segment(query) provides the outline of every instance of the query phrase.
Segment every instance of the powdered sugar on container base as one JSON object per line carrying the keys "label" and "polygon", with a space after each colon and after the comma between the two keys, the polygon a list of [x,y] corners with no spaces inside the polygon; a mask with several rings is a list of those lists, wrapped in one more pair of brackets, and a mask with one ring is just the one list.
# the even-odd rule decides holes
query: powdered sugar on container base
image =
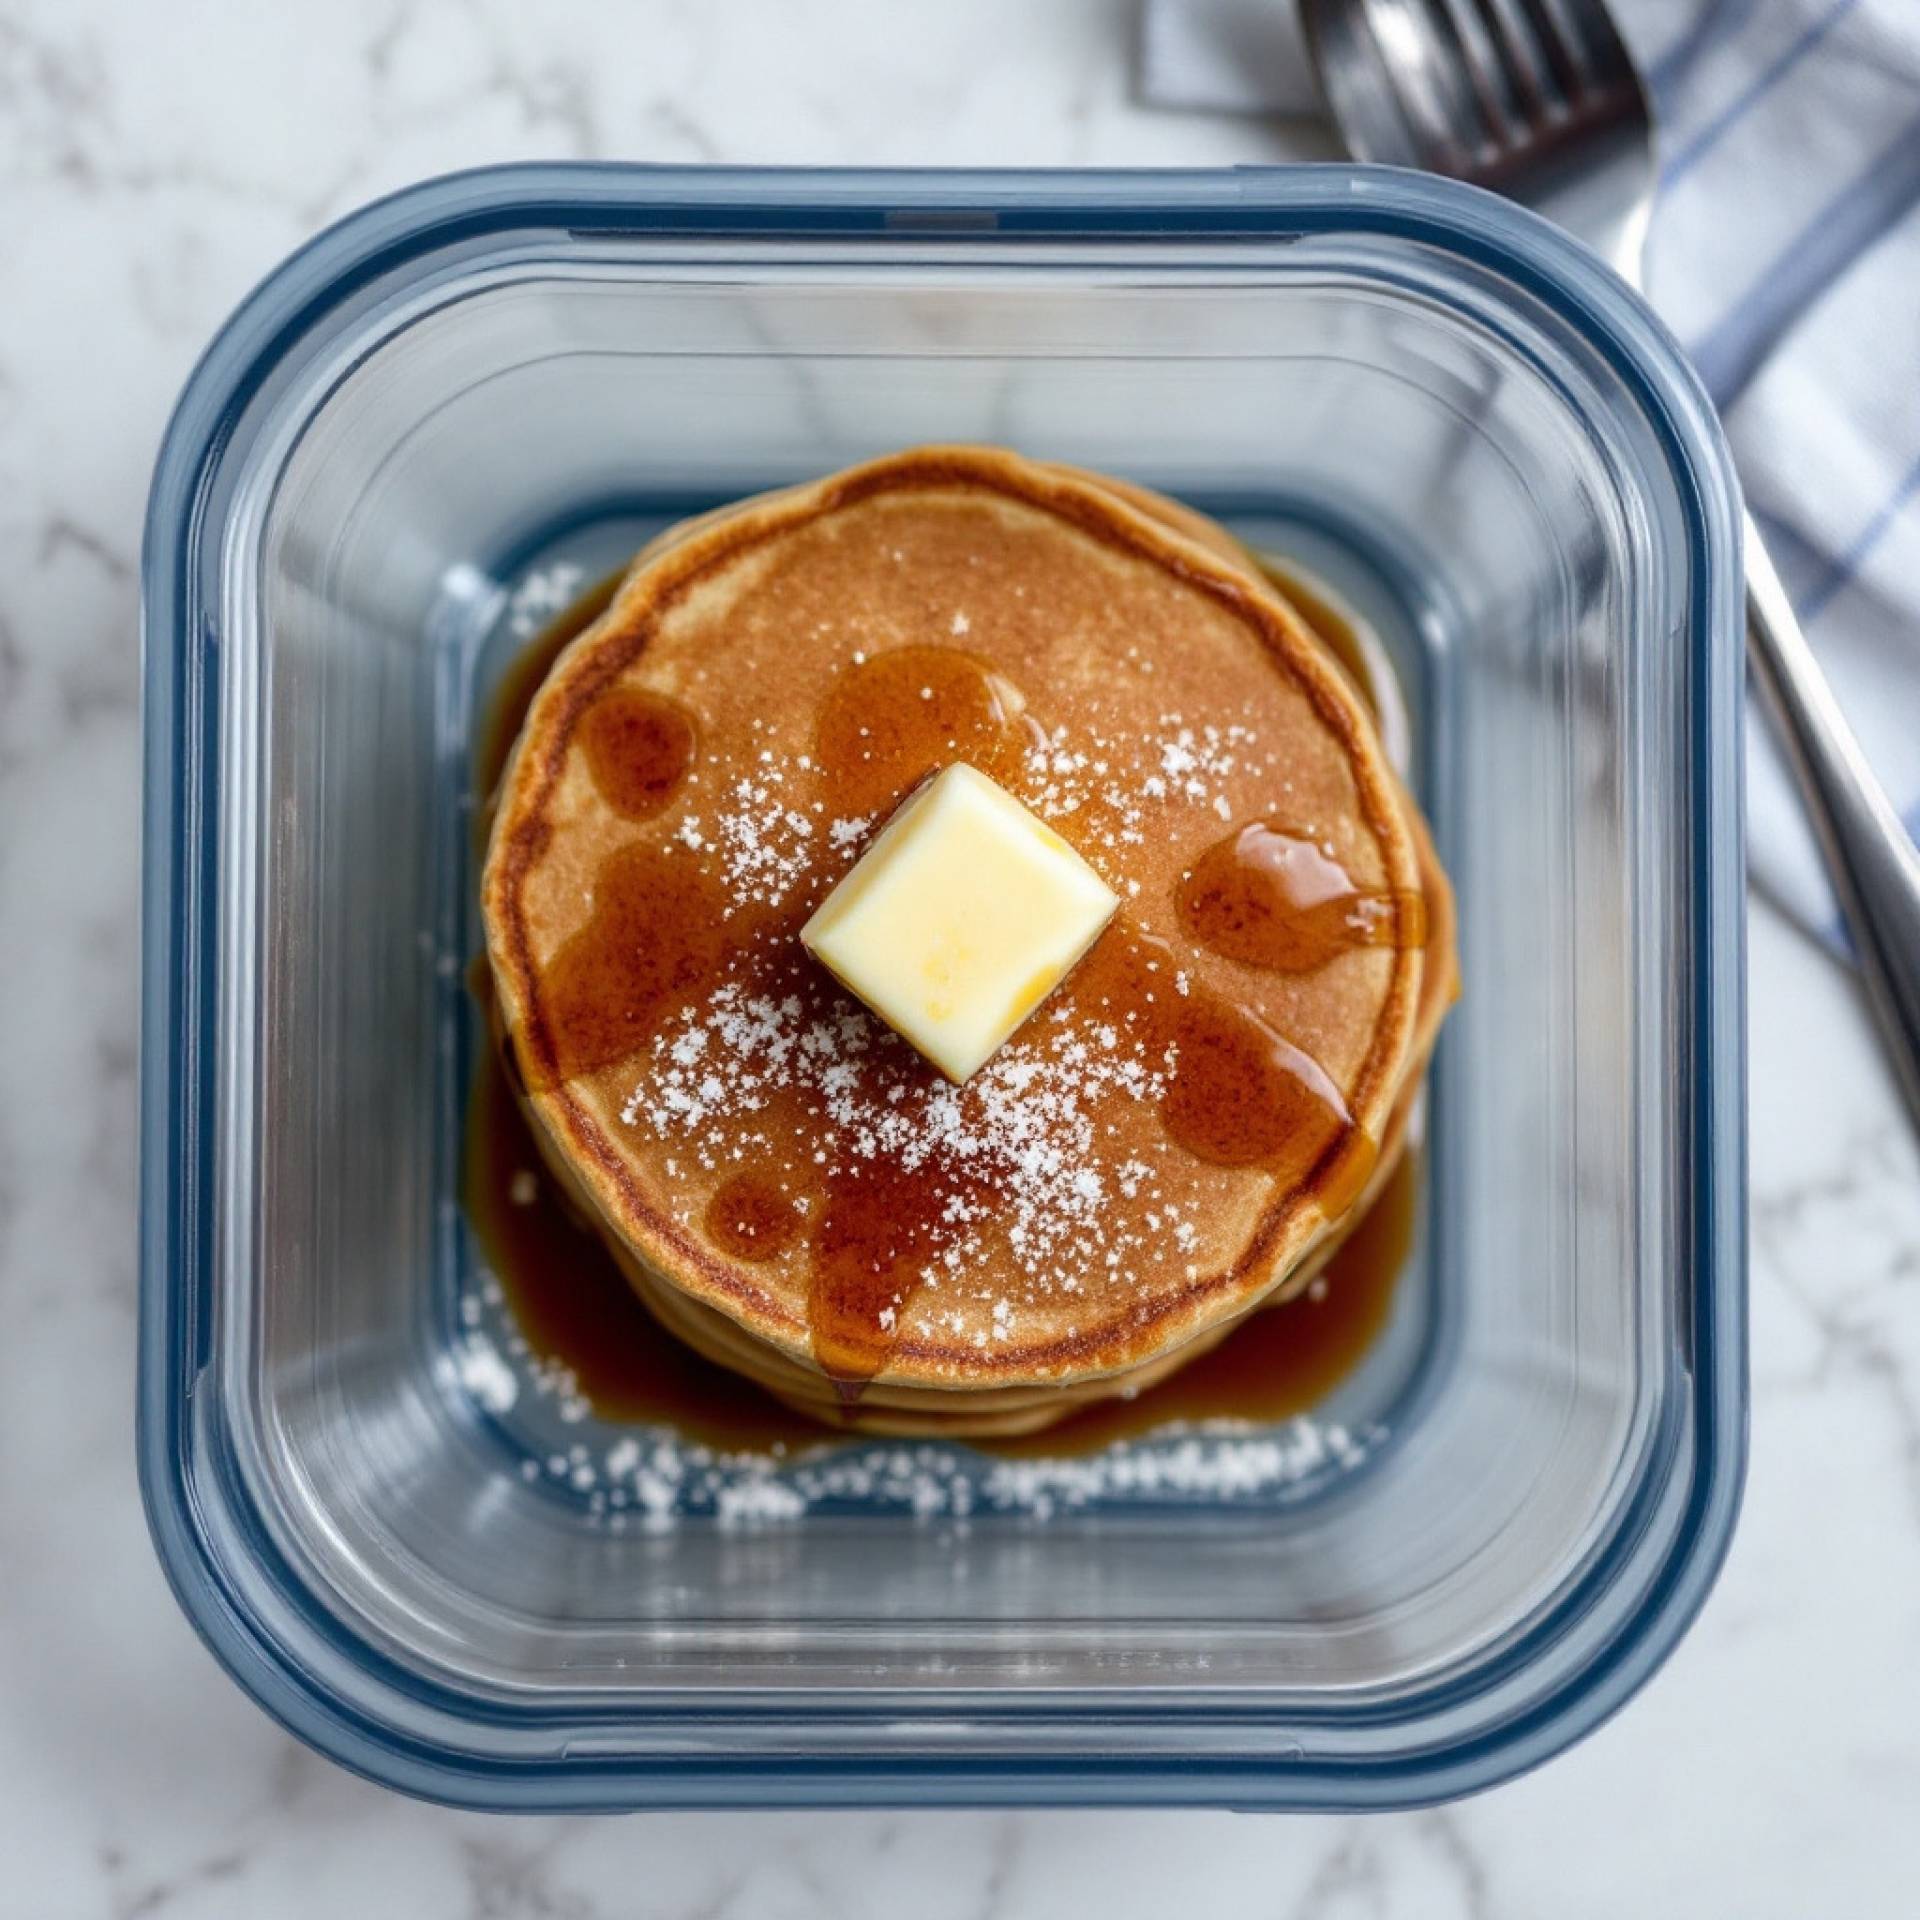
{"label": "powdered sugar on container base", "polygon": [[574,1459],[550,1477],[584,1497],[590,1525],[661,1530],[685,1520],[712,1519],[725,1528],[796,1521],[814,1513],[881,1510],[930,1521],[992,1514],[1044,1520],[1059,1513],[1096,1509],[1263,1503],[1302,1494],[1359,1465],[1385,1436],[1378,1430],[1359,1436],[1341,1426],[1299,1417],[1270,1432],[1175,1430],[1085,1456],[1003,1458],[947,1443],[893,1441],[827,1442],[820,1452],[788,1464],[762,1456],[727,1455],[665,1435],[617,1442],[596,1464],[595,1478],[584,1485]]}
{"label": "powdered sugar on container base", "polygon": [[569,1373],[534,1353],[516,1327],[497,1282],[482,1269],[460,1302],[458,1343],[444,1376],[448,1390],[467,1398],[522,1458],[504,1471],[576,1507],[593,1529],[658,1532],[691,1521],[732,1529],[792,1524],[814,1514],[879,1510],[931,1522],[998,1514],[1041,1521],[1068,1512],[1223,1504],[1280,1506],[1309,1496],[1371,1457],[1387,1432],[1301,1416],[1261,1430],[1226,1421],[1177,1425],[1083,1455],[1009,1457],[946,1442],[841,1439],[823,1432],[818,1445],[793,1454],[728,1451],[698,1443],[666,1427],[622,1426],[596,1418]]}

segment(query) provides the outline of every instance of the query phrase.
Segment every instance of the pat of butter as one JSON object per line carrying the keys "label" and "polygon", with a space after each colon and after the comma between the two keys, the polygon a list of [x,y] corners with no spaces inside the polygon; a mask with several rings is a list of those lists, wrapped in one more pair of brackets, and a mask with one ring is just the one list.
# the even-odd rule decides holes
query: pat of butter
{"label": "pat of butter", "polygon": [[956,1084],[977,1071],[1065,976],[1110,920],[1119,900],[1072,847],[1004,789],[968,765],[955,763],[908,798],[802,929],[801,940],[837,978]]}

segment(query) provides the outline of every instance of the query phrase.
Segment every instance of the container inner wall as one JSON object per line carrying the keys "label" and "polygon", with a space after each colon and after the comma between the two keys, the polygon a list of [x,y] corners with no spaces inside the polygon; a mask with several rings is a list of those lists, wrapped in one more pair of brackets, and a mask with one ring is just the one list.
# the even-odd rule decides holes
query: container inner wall
{"label": "container inner wall", "polygon": [[[353,1627],[405,1663],[498,1695],[699,1686],[1265,1686],[1307,1701],[1392,1695],[1480,1658],[1566,1588],[1656,1472],[1685,1476],[1671,1102],[1682,1024],[1687,775],[1685,516],[1665,460],[1607,366],[1546,310],[1455,261],[1363,237],[1164,256],[1150,273],[1037,251],[1012,271],[973,268],[958,248],[877,275],[852,257],[751,265],[610,242],[548,249],[430,286],[374,340],[277,396],[221,556],[229,650],[247,695],[224,726],[223,886],[249,911],[224,959],[226,1177],[215,1351],[240,1471],[280,1551]],[[847,1512],[739,1531],[690,1520],[660,1534],[598,1530],[547,1484],[530,1484],[448,1364],[431,1281],[457,1232],[457,1041],[442,1018],[448,885],[434,822],[465,779],[474,663],[452,611],[487,604],[512,558],[553,528],[648,499],[696,505],[799,479],[921,439],[984,439],[1126,475],[1230,514],[1311,511],[1393,582],[1421,636],[1431,753],[1422,794],[1459,892],[1465,994],[1443,1038],[1427,1250],[1444,1310],[1433,1374],[1392,1448],[1312,1502],[933,1522]]]}

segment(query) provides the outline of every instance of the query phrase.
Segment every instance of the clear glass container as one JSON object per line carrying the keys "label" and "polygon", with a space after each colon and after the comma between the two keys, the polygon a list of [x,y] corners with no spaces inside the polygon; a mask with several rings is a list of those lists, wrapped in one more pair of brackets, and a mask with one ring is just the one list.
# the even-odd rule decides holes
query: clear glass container
{"label": "clear glass container", "polygon": [[[1734,485],[1717,425],[1670,339],[1634,296],[1576,244],[1505,202],[1423,177],[1342,167],[1185,174],[819,174],[562,166],[432,182],[358,213],[296,255],[249,298],[194,372],[162,447],[147,526],[141,1473],[162,1562],[207,1643],[268,1712],[346,1765],[414,1792],[489,1808],[1055,1801],[1366,1807],[1428,1801],[1483,1785],[1549,1755],[1619,1704],[1673,1645],[1713,1578],[1737,1509],[1745,1422],[1740,603]],[[459,1313],[476,1257],[457,1200],[462,1107],[477,1040],[457,975],[471,951],[470,733],[542,565],[600,566],[665,517],[932,439],[994,441],[1146,481],[1308,559],[1374,613],[1406,682],[1420,790],[1459,893],[1464,990],[1437,1059],[1417,1260],[1382,1348],[1339,1392],[1347,1448],[1241,1490],[1121,1473],[1059,1502],[1003,1500],[1007,1469],[943,1448],[941,1500],[918,1500],[914,1449],[892,1444],[833,1498],[614,1528],[542,1460],[565,1436],[477,1391]]]}

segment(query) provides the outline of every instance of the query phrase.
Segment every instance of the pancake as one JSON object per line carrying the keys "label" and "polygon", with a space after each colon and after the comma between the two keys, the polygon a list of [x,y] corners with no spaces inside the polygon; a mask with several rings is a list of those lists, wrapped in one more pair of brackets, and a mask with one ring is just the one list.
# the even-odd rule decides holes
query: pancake
{"label": "pancake", "polygon": [[[985,449],[935,447],[687,522],[644,549],[605,615],[562,655],[533,704],[502,783],[482,890],[498,1022],[541,1148],[661,1321],[702,1350],[821,1417],[875,1431],[1018,1431],[1171,1370],[1264,1300],[1298,1290],[1397,1154],[1453,979],[1451,901],[1423,830],[1343,672],[1213,523],[1135,488]],[[797,929],[904,791],[951,759],[971,760],[1048,820],[1123,896],[1123,912],[1062,989],[958,1092],[828,980],[798,946]],[[1234,862],[1247,844],[1301,868],[1340,912],[1307,902],[1273,954],[1251,954]]]}

